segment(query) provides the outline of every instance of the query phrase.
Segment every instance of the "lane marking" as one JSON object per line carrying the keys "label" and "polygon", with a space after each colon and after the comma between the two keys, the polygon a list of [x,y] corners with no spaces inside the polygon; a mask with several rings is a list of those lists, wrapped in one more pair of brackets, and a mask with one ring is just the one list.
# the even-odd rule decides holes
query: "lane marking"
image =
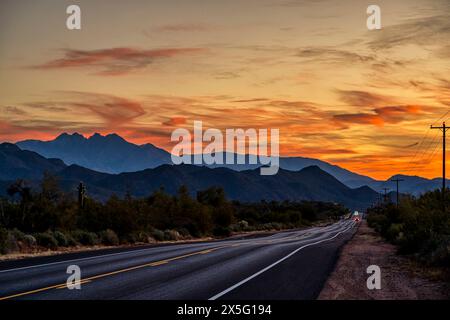
{"label": "lane marking", "polygon": [[[4,273],[9,272],[24,270],[33,268],[49,266],[59,264],[63,264],[78,261],[92,260],[93,259],[108,257],[114,256],[141,252],[159,248],[166,248],[164,247],[153,247],[149,248],[139,249],[134,250],[130,250],[122,252],[100,255],[89,257],[72,259],[42,264],[28,266],[9,269],[4,270],[0,270],[0,273]],[[209,242],[204,244],[209,245]],[[183,247],[183,244],[179,245]],[[184,248],[179,248],[182,249]]]}
{"label": "lane marking", "polygon": [[269,270],[280,263],[284,261],[305,248],[322,243],[328,241],[332,240],[341,234],[346,232],[354,227],[354,223],[345,229],[339,232],[330,238],[321,240],[316,242],[304,245],[298,248],[289,254],[261,270],[239,282],[208,299],[209,300],[215,300],[230,292],[263,273]]}
{"label": "lane marking", "polygon": [[[87,279],[79,281],[78,281],[72,284],[72,285],[76,286],[75,285],[81,284],[79,285],[91,282],[91,280],[85,280]],[[63,284],[65,285],[62,285],[54,289],[65,289],[67,288],[67,284]]]}
{"label": "lane marking", "polygon": [[[168,263],[172,261],[178,260],[196,255],[205,254],[224,248],[229,246],[222,246],[214,248],[199,251],[175,257],[153,262],[122,269],[89,277],[82,279],[80,283],[89,283],[93,280],[126,272],[147,267],[153,267],[163,265]],[[0,297],[0,301],[5,300],[36,293],[53,289],[61,289],[66,288],[66,283],[62,283],[51,286],[46,287],[32,290],[7,296],[3,297]]]}

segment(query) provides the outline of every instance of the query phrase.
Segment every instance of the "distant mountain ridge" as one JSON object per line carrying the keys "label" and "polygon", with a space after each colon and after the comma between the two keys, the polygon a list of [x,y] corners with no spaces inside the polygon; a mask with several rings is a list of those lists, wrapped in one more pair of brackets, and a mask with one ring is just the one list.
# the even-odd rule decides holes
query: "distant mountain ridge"
{"label": "distant mountain ridge", "polygon": [[[280,169],[277,175],[269,176],[260,175],[259,169],[240,171],[236,171],[226,168],[212,168],[190,165],[163,165],[156,168],[134,172],[115,174],[102,173],[76,165],[67,166],[60,160],[47,159],[33,152],[22,150],[13,144],[0,144],[0,154],[4,164],[0,169],[0,186],[5,186],[10,181],[20,178],[30,180],[35,186],[45,171],[51,171],[57,176],[63,188],[67,191],[75,194],[78,183],[82,181],[86,184],[89,195],[101,200],[105,200],[113,194],[122,196],[129,192],[134,196],[139,197],[147,196],[162,187],[170,194],[175,194],[183,184],[194,194],[198,191],[214,186],[219,186],[223,188],[230,199],[248,202],[279,200],[312,200],[342,203],[350,208],[360,210],[372,204],[378,197],[378,193],[367,187],[355,189],[350,188],[316,166],[307,167],[299,171],[292,171]],[[20,162],[14,161],[21,158]],[[35,170],[30,170],[36,165]]]}
{"label": "distant mountain ridge", "polygon": [[[77,133],[70,134],[64,133],[50,141],[29,140],[21,141],[16,143],[21,149],[35,152],[47,158],[59,158],[69,165],[75,164],[95,171],[114,174],[140,171],[157,167],[166,164],[172,164],[170,153],[151,144],[137,145],[129,142],[116,134],[101,135],[97,133],[87,138]],[[328,173],[350,188],[356,188],[367,186],[381,193],[385,187],[394,190],[395,186],[393,182],[376,180],[370,177],[358,174],[348,170],[321,160],[302,157],[280,157],[279,162],[281,169],[293,171],[298,171],[311,166],[316,166]],[[417,195],[440,187],[442,183],[440,178],[429,179],[413,176],[398,175],[393,177],[400,177],[406,181],[399,184],[401,192]],[[262,164],[249,164],[248,155],[246,155],[246,164],[224,164],[208,165],[209,169],[222,167],[238,171],[254,170]],[[226,153],[218,152],[218,156],[226,157]]]}
{"label": "distant mountain ridge", "polygon": [[20,178],[35,179],[40,179],[44,171],[52,172],[56,172],[60,171],[66,167],[63,161],[56,159],[47,159],[36,153],[31,151],[22,150],[14,144],[8,143],[4,143],[0,145],[0,180],[12,180]]}
{"label": "distant mountain ridge", "polygon": [[[170,153],[151,144],[137,145],[129,142],[116,134],[101,135],[97,133],[87,138],[77,133],[70,134],[64,132],[52,141],[26,140],[15,143],[22,149],[36,152],[47,158],[59,158],[69,165],[74,164],[105,173],[117,173],[137,171],[172,163]],[[357,180],[362,183],[366,184],[374,180],[373,179],[350,171],[317,159],[298,157],[280,157],[280,168],[288,170],[297,171],[309,166],[315,165],[332,175],[345,184],[349,181]],[[225,167],[233,170],[240,171],[259,168],[261,164],[252,165],[247,160],[245,164],[234,164],[212,165],[207,167]],[[225,153],[220,152],[216,155],[224,157]]]}
{"label": "distant mountain ridge", "polygon": [[170,154],[164,150],[156,147],[152,144],[136,145],[128,142],[117,134],[101,135],[97,133],[87,138],[77,133],[71,134],[63,133],[53,140],[49,141],[29,140],[21,141],[16,143],[21,149],[25,150],[34,151],[47,158],[58,158],[64,161],[67,165],[75,164],[101,172],[112,173],[131,172],[159,166],[159,165],[171,162]]}

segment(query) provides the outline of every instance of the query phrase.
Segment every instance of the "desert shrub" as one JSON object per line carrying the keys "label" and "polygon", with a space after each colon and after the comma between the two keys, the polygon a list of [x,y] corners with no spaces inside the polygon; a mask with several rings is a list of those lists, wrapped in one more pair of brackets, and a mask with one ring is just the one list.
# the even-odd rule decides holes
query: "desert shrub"
{"label": "desert shrub", "polygon": [[241,230],[245,230],[249,227],[249,223],[247,221],[243,220],[240,220],[242,221],[238,221],[240,222],[238,223]]}
{"label": "desert shrub", "polygon": [[37,241],[35,237],[31,235],[27,234],[23,237],[23,239],[24,243],[29,247],[34,247],[37,243]]}
{"label": "desert shrub", "polygon": [[56,249],[58,245],[58,242],[52,234],[48,232],[44,232],[46,233],[39,233],[35,234],[35,237],[38,245],[42,246],[46,248],[52,249]]}
{"label": "desert shrub", "polygon": [[182,238],[179,232],[175,230],[165,230],[164,233],[164,239],[168,241],[173,241],[180,240]]}
{"label": "desert shrub", "polygon": [[165,235],[163,231],[156,229],[154,229],[151,233],[152,237],[156,240],[159,241],[164,241],[165,237]]}
{"label": "desert shrub", "polygon": [[19,241],[23,241],[25,237],[25,233],[22,232],[16,228],[8,232],[15,238],[15,240]]}
{"label": "desert shrub", "polygon": [[188,229],[184,228],[181,228],[177,229],[177,230],[181,236],[182,238],[187,239],[191,238],[191,235]]}
{"label": "desert shrub", "polygon": [[271,222],[273,223],[267,223],[262,226],[263,229],[266,230],[281,230],[283,229],[283,225],[279,223],[275,222]]}
{"label": "desert shrub", "polygon": [[56,240],[57,241],[59,246],[66,247],[68,246],[68,242],[67,238],[65,234],[59,231],[55,231],[54,233],[53,231],[53,235]]}
{"label": "desert shrub", "polygon": [[7,251],[10,252],[15,252],[20,251],[20,244],[16,237],[15,237],[14,233],[10,232],[8,232],[6,243]]}
{"label": "desert shrub", "polygon": [[[155,241],[154,237],[153,237],[152,233],[147,232],[143,231],[136,231],[138,232],[133,232],[123,236],[120,239],[120,243],[134,244],[139,243],[151,243]],[[162,239],[164,240],[164,235],[163,233]]]}
{"label": "desert shrub", "polygon": [[68,233],[67,235],[66,233],[67,245],[68,246],[76,246],[80,244],[73,236],[72,234]]}
{"label": "desert shrub", "polygon": [[432,249],[429,250],[429,254],[425,253],[423,254],[424,258],[428,264],[437,265],[443,266],[449,268],[450,266],[450,236],[439,237],[436,241]]}
{"label": "desert shrub", "polygon": [[395,223],[390,225],[386,232],[386,237],[389,241],[394,242],[399,239],[400,234],[402,234],[403,226],[403,224],[402,224]]}
{"label": "desert shrub", "polygon": [[94,233],[81,230],[77,230],[73,232],[72,233],[74,240],[83,245],[96,245],[99,243],[99,239],[97,235]]}
{"label": "desert shrub", "polygon": [[[434,191],[428,192],[417,198],[411,197],[403,197],[398,208],[392,203],[383,204],[368,210],[368,214],[367,218],[369,225],[377,231],[389,241],[397,245],[400,253],[413,255],[419,260],[428,264],[449,266],[450,222],[450,211],[448,206],[444,213],[442,202],[442,193],[438,190]],[[447,202],[450,200],[450,192],[446,192]]]}
{"label": "desert shrub", "polygon": [[108,229],[99,233],[100,239],[102,244],[109,245],[118,245],[119,243],[119,239],[117,235],[113,230],[109,229]]}
{"label": "desert shrub", "polygon": [[155,240],[151,233],[142,231],[135,233],[135,237],[137,240],[137,242],[146,243],[151,243],[155,242]]}
{"label": "desert shrub", "polygon": [[213,235],[219,237],[226,237],[231,235],[231,231],[229,227],[218,226],[216,227],[215,227],[213,231]]}
{"label": "desert shrub", "polygon": [[0,254],[6,254],[7,252],[7,241],[8,233],[6,229],[0,227]]}

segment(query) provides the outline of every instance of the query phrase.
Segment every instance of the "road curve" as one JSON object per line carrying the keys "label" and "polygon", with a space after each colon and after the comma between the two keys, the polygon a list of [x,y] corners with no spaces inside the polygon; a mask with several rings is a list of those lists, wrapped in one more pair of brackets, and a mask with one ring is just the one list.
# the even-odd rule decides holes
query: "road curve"
{"label": "road curve", "polygon": [[[63,256],[46,257],[38,262],[34,259],[0,263],[0,300],[17,299],[45,300],[98,299],[151,299],[184,300],[249,299],[254,300],[275,299],[315,299],[319,293],[336,260],[340,247],[351,237],[355,230],[353,221],[346,220],[324,227],[315,227],[298,231],[284,231],[269,236],[247,239],[230,239],[218,241],[178,244],[167,246],[155,246],[138,249],[124,249],[88,255],[82,253]],[[81,270],[81,290],[70,290],[65,286],[68,276],[66,272],[69,265],[78,265]]]}

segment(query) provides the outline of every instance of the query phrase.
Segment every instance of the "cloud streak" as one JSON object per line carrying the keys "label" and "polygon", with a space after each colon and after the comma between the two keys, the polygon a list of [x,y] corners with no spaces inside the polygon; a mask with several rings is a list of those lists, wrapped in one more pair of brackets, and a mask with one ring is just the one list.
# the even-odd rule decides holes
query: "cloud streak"
{"label": "cloud streak", "polygon": [[381,95],[373,93],[367,91],[355,90],[337,90],[340,100],[349,105],[349,106],[366,107],[370,107],[389,104],[395,102],[391,98]]}
{"label": "cloud streak", "polygon": [[93,68],[98,70],[95,74],[106,76],[116,76],[123,75],[147,68],[151,64],[157,61],[182,56],[198,54],[206,51],[202,48],[169,48],[145,50],[125,47],[114,48],[95,50],[82,50],[62,49],[63,57],[49,61],[39,65],[33,66],[34,69],[47,70],[58,69],[81,68]]}
{"label": "cloud streak", "polygon": [[372,113],[355,113],[339,114],[332,116],[336,123],[347,125],[348,124],[361,124],[359,125],[368,124],[378,126],[383,126],[386,124],[395,124],[406,120],[412,116],[419,114],[423,112],[423,108],[418,106],[409,105],[405,106],[389,106],[378,108],[373,109]]}
{"label": "cloud streak", "polygon": [[[410,19],[402,23],[384,27],[383,32],[373,33],[376,35],[374,39],[368,43],[369,47],[376,50],[383,50],[411,44],[421,46],[445,44],[447,43],[450,36],[450,14],[445,14],[443,15],[436,15],[422,18]],[[450,4],[447,2],[445,7],[447,11],[450,10]]]}
{"label": "cloud streak", "polygon": [[177,24],[170,24],[159,26],[155,28],[155,31],[162,32],[205,32],[210,31],[214,29],[214,27],[208,24],[198,23],[181,23]]}

